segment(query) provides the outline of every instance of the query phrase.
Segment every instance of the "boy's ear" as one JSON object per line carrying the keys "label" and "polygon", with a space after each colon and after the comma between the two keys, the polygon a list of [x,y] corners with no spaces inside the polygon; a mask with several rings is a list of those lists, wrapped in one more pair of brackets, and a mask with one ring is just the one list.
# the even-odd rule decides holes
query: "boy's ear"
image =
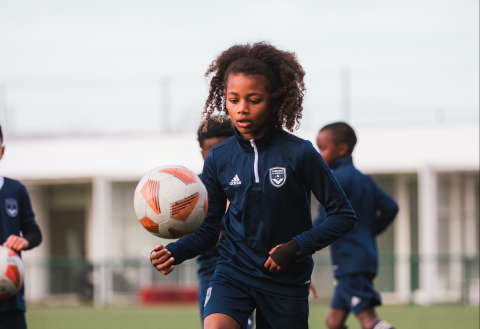
{"label": "boy's ear", "polygon": [[226,97],[226,89],[224,89],[223,92],[224,97]]}
{"label": "boy's ear", "polygon": [[348,145],[345,143],[340,143],[342,144],[338,145],[338,150],[341,157],[343,157],[347,155],[348,151]]}
{"label": "boy's ear", "polygon": [[5,151],[5,146],[1,146],[0,149],[0,161],[2,159]]}

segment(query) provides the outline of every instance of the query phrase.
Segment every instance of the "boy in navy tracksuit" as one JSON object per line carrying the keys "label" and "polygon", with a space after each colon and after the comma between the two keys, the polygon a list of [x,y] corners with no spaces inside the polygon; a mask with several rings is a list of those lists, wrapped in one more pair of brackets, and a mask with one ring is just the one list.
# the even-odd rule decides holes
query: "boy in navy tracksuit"
{"label": "boy in navy tracksuit", "polygon": [[[351,155],[357,140],[353,130],[347,123],[339,122],[328,125],[321,129],[317,137],[317,145],[324,160],[333,171],[334,175],[347,196],[357,216],[357,225],[352,231],[331,245],[332,268],[337,282],[329,314],[326,321],[328,328],[332,329],[341,328],[346,328],[344,324],[350,311],[354,313],[360,321],[362,328],[385,329],[392,328],[389,324],[380,320],[375,312],[374,307],[381,304],[380,296],[375,290],[372,282],[377,273],[378,267],[378,255],[376,241],[376,236],[383,232],[393,220],[399,210],[395,201],[389,195],[376,185],[372,178],[361,173],[354,167]],[[314,227],[323,223],[327,218],[324,207],[319,205],[319,214],[314,223]]]}
{"label": "boy in navy tracksuit", "polygon": [[[204,112],[208,118],[214,111],[227,112],[235,126],[235,136],[213,148],[204,163],[203,180],[208,192],[209,202],[208,213],[203,224],[196,232],[165,247],[157,245],[151,256],[152,265],[163,274],[168,274],[180,263],[210,249],[218,243],[219,260],[207,292],[204,313],[205,329],[224,328],[246,328],[247,319],[255,309],[259,310],[256,320],[257,328],[308,328],[308,296],[313,263],[311,255],[346,234],[355,226],[356,218],[348,200],[320,155],[309,142],[287,133],[283,128],[293,131],[301,117],[303,95],[305,91],[303,79],[305,73],[293,53],[279,50],[265,43],[234,46],[224,52],[211,64],[207,74],[215,73],[210,84],[210,92]],[[312,229],[310,207],[311,192],[325,207],[328,218],[320,225]],[[227,199],[231,205],[226,209]],[[220,230],[223,236],[218,241]]]}
{"label": "boy in navy tracksuit", "polygon": [[[204,161],[212,148],[228,139],[234,135],[233,122],[227,117],[220,121],[218,117],[212,117],[206,122],[202,123],[197,132],[197,139],[201,149],[201,153]],[[210,279],[213,275],[216,267],[217,260],[219,256],[216,246],[215,247],[198,256],[197,258],[198,268],[199,290],[198,298],[202,325],[203,327],[203,315],[205,300]],[[253,314],[248,320],[248,329],[253,328]],[[202,180],[202,174],[198,175]]]}
{"label": "boy in navy tracksuit", "polygon": [[[20,182],[0,176],[0,242],[3,246],[11,248],[21,256],[21,250],[29,250],[39,245],[42,239],[41,232],[35,220],[28,194],[25,187]],[[0,328],[5,329],[20,329],[27,328],[25,317],[26,310],[24,296],[24,287],[23,284],[19,291],[13,296],[7,299],[0,300]],[[3,145],[3,134],[0,126],[0,161],[3,157],[5,148]]]}

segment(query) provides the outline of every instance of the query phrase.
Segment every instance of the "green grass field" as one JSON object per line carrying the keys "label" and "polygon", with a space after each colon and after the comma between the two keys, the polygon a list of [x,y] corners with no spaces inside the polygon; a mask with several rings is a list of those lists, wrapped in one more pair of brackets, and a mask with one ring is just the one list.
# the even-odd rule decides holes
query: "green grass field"
{"label": "green grass field", "polygon": [[[136,307],[96,309],[92,307],[29,307],[27,314],[29,329],[125,329],[129,328],[140,329],[161,329],[200,328],[197,306],[191,305],[183,306],[163,306],[143,308]],[[479,328],[479,308],[449,305],[445,306],[421,307],[417,306],[385,306],[378,309],[380,316],[400,329],[423,329],[430,328],[439,329],[456,328],[469,329]],[[328,308],[326,304],[311,304],[310,313],[310,328],[325,328],[324,321]],[[348,321],[351,329],[359,328],[355,319],[351,316]]]}

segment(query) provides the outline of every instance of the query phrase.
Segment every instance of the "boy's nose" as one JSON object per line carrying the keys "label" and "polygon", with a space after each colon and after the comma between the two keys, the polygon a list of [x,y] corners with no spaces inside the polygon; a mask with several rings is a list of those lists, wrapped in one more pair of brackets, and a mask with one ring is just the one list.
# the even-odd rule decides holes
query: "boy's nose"
{"label": "boy's nose", "polygon": [[242,101],[241,101],[238,108],[238,113],[243,114],[247,114],[249,113],[248,102]]}

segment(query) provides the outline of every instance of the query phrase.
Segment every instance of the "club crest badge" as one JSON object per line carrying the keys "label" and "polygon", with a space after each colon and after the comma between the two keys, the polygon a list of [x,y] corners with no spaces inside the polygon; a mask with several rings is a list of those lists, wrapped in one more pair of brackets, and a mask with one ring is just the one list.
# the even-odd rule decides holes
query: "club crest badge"
{"label": "club crest badge", "polygon": [[16,199],[6,199],[5,201],[6,211],[8,215],[12,217],[16,217],[18,213],[18,204]]}
{"label": "club crest badge", "polygon": [[269,175],[270,181],[273,186],[278,188],[284,185],[287,178],[286,173],[286,169],[282,167],[272,167],[274,168],[270,168]]}

